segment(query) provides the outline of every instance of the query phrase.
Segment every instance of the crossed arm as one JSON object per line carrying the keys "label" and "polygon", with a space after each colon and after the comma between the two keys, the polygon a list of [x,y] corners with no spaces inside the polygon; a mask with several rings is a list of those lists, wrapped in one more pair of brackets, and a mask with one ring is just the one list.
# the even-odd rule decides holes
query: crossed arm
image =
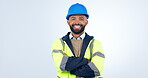
{"label": "crossed arm", "polygon": [[[64,71],[70,71],[70,73],[76,75],[80,77],[91,78],[93,77],[102,75],[103,66],[104,62],[104,54],[103,56],[102,52],[96,52],[99,50],[96,50],[93,54],[93,56],[91,61],[91,63],[88,59],[80,57],[73,57],[75,56],[70,57],[65,54],[59,46],[53,46],[57,48],[55,49],[53,49],[52,56],[53,54],[53,58],[55,62],[55,64],[57,68],[58,69]],[[97,48],[100,49],[102,48]]]}

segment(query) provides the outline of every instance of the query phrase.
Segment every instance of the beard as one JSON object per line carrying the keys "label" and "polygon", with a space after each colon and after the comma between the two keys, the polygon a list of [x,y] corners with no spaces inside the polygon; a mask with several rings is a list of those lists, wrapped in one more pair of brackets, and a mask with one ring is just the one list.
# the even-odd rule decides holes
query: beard
{"label": "beard", "polygon": [[[72,24],[72,26],[70,26],[71,31],[75,34],[79,34],[83,32],[85,28],[86,25],[78,24]],[[81,29],[80,30],[72,28],[75,26],[73,25],[80,25],[81,27]]]}

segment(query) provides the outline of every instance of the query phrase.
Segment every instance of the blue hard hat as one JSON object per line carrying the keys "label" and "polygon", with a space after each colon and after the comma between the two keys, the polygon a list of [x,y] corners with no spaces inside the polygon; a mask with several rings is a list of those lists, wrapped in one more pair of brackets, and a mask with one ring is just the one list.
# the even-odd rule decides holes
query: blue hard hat
{"label": "blue hard hat", "polygon": [[84,5],[77,3],[75,4],[74,4],[69,8],[68,13],[66,17],[67,20],[69,20],[69,17],[72,15],[78,14],[82,14],[86,16],[88,20],[89,16],[90,15],[88,15],[86,7]]}

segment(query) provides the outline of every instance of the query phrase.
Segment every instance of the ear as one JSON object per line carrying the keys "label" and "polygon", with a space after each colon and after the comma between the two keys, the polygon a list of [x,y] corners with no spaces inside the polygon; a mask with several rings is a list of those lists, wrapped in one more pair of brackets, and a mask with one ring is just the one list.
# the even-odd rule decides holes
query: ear
{"label": "ear", "polygon": [[67,20],[67,24],[70,25],[69,21],[70,22],[71,21]]}
{"label": "ear", "polygon": [[67,23],[69,23],[69,20],[67,20]]}
{"label": "ear", "polygon": [[88,20],[86,20],[86,26],[88,24]]}

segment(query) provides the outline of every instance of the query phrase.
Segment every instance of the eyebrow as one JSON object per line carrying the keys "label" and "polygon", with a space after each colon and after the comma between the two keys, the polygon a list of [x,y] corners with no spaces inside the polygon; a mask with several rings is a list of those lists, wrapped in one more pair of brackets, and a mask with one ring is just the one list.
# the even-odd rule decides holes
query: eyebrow
{"label": "eyebrow", "polygon": [[70,17],[73,18],[77,18],[75,17]]}
{"label": "eyebrow", "polygon": [[70,19],[76,19],[76,17],[70,17]]}
{"label": "eyebrow", "polygon": [[[81,16],[77,18],[81,19],[84,19],[86,17]],[[75,19],[77,17],[72,17],[69,19]]]}
{"label": "eyebrow", "polygon": [[84,17],[80,17],[78,18],[83,18],[84,20]]}

